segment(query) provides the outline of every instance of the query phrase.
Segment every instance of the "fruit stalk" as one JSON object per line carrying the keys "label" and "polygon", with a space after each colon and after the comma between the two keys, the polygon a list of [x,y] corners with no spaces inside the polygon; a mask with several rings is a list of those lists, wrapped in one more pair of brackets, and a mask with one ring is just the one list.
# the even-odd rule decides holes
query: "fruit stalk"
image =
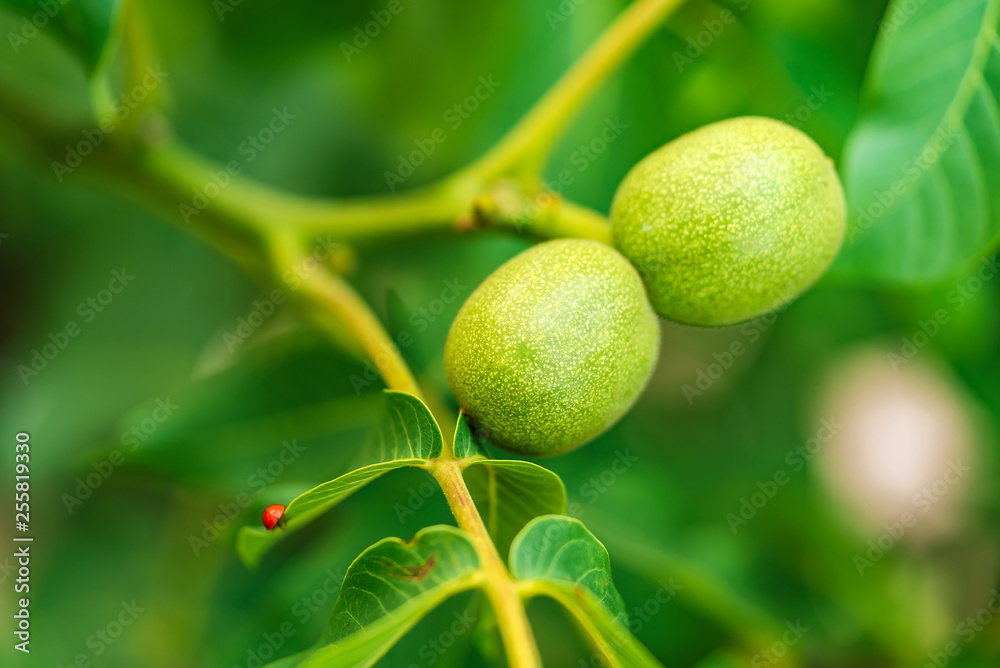
{"label": "fruit stalk", "polygon": [[[390,388],[420,396],[421,390],[398,348],[368,305],[349,283],[334,274],[324,265],[312,271],[297,273],[302,279],[299,297],[311,307],[310,312],[314,319],[339,341],[347,345],[358,344]],[[298,267],[302,267],[307,258],[298,247],[297,242],[289,237],[278,236],[270,240],[274,256],[274,272],[277,278]]]}
{"label": "fruit stalk", "polygon": [[536,643],[516,584],[499,554],[465,483],[459,463],[448,448],[432,465],[430,471],[441,487],[459,526],[467,533],[479,556],[485,577],[483,588],[495,611],[501,638],[509,664],[517,668],[540,668],[541,662]]}
{"label": "fruit stalk", "polygon": [[538,175],[552,147],[589,97],[643,42],[685,0],[635,0],[608,26],[588,49],[509,132],[485,155],[467,170],[488,177],[511,171],[523,176],[534,177]]}
{"label": "fruit stalk", "polygon": [[[440,486],[459,527],[465,531],[479,556],[484,577],[483,589],[494,608],[501,637],[510,665],[518,668],[540,668],[541,664],[536,643],[515,583],[493,542],[464,480],[460,464],[446,439],[441,456],[429,463],[428,469]],[[301,295],[336,316],[337,322],[343,324],[375,365],[388,387],[422,397],[422,392],[399,351],[376,316],[349,284],[322,267],[305,277]],[[279,237],[274,240],[276,273],[280,275],[301,261],[294,240]]]}
{"label": "fruit stalk", "polygon": [[400,351],[363,300],[347,282],[322,269],[303,284],[303,289],[319,306],[326,306],[360,343],[368,357],[376,367],[389,387],[418,396],[421,392],[417,382],[402,357]]}
{"label": "fruit stalk", "polygon": [[[289,232],[301,240],[331,233],[344,242],[370,238],[452,229],[468,212],[469,203],[490,190],[499,180],[510,176],[531,187],[539,186],[541,170],[555,141],[596,90],[684,0],[636,0],[601,34],[597,40],[501,140],[478,160],[435,183],[409,192],[345,199],[311,197],[283,191],[240,175],[227,175],[227,185],[212,198],[211,211],[201,212],[194,218],[205,218],[210,212],[232,227],[242,228],[253,235]],[[203,158],[172,136],[164,119],[154,116],[158,130],[140,137],[144,145],[137,151],[110,150],[101,168],[133,186],[134,193],[151,202],[164,194],[176,212],[177,201],[185,202],[215,174],[225,172],[224,166]],[[609,241],[601,214],[565,201],[539,218],[521,220],[515,231],[546,237],[581,237]],[[37,136],[40,145],[61,147],[63,142]],[[506,220],[485,221],[489,226],[510,227]]]}

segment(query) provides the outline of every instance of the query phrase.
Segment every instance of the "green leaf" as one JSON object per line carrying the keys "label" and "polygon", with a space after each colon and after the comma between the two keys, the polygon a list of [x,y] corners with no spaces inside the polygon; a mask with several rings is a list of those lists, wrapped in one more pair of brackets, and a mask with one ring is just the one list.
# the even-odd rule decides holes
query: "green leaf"
{"label": "green leaf", "polygon": [[[29,23],[24,25],[43,26],[41,30],[48,31],[81,59],[90,74],[97,69],[102,60],[113,50],[117,40],[113,37],[120,19],[123,2],[119,0],[51,0],[47,3],[36,0],[0,0],[0,7],[26,18]],[[14,33],[20,38],[23,33]]]}
{"label": "green leaf", "polygon": [[266,552],[286,535],[300,529],[358,489],[386,472],[407,466],[423,467],[427,460],[441,455],[443,441],[441,432],[426,406],[417,397],[397,391],[386,391],[382,417],[374,432],[368,456],[379,458],[377,462],[357,469],[316,487],[293,499],[287,506],[282,520],[287,528],[268,531],[259,527],[242,527],[237,538],[237,551],[244,563],[251,567],[257,565]]}
{"label": "green leaf", "polygon": [[888,11],[874,51],[866,82],[867,107],[848,139],[842,170],[850,221],[848,241],[834,266],[834,274],[884,283],[917,284],[943,279],[995,248],[1000,228],[1000,147],[1000,42],[997,34],[1000,0],[928,0],[920,3],[894,0]]}
{"label": "green leaf", "polygon": [[513,540],[529,521],[541,515],[561,514],[566,512],[567,499],[565,487],[558,475],[536,464],[524,461],[487,459],[478,461],[466,468],[464,473],[468,487],[500,554],[507,554]]}
{"label": "green leaf", "polygon": [[479,443],[472,431],[467,417],[465,413],[461,411],[456,427],[453,447],[453,451],[456,458],[460,459],[478,456],[485,456],[485,452]]}
{"label": "green leaf", "polygon": [[396,641],[442,601],[458,593],[476,587],[481,581],[478,557],[473,546],[458,528],[447,526],[437,526],[421,530],[408,544],[397,538],[387,538],[366,549],[349,568],[329,624],[317,648],[275,664],[283,667],[336,668],[370,666],[386,653]]}
{"label": "green leaf", "polygon": [[532,520],[515,539],[510,552],[511,573],[518,579],[533,582],[528,594],[549,596],[566,607],[610,665],[625,668],[641,666],[661,666],[654,657],[630,634],[624,602],[612,581],[609,556],[605,548],[580,521],[570,517],[550,515]]}
{"label": "green leaf", "polygon": [[565,487],[558,475],[534,463],[515,460],[487,459],[471,428],[464,413],[459,416],[453,448],[457,458],[481,457],[464,468],[464,476],[468,487],[500,554],[506,554],[514,538],[529,521],[541,515],[562,514],[566,511],[567,497]]}
{"label": "green leaf", "polygon": [[254,567],[275,544],[287,535],[300,529],[358,489],[386,472],[407,466],[421,466],[425,461],[421,459],[407,458],[363,467],[314,488],[293,499],[287,506],[281,522],[286,526],[285,530],[276,528],[270,531],[257,527],[244,526],[239,531],[236,548],[239,555],[247,566]]}
{"label": "green leaf", "polygon": [[372,461],[383,462],[406,457],[413,458],[432,459],[440,456],[443,448],[443,436],[429,409],[415,396],[402,392],[385,390],[386,403],[383,417],[367,450],[367,454]]}

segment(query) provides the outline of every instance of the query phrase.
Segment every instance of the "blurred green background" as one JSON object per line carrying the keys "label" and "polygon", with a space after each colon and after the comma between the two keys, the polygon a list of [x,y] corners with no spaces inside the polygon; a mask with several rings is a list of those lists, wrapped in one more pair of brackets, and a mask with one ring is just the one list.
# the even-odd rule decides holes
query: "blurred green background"
{"label": "blurred green background", "polygon": [[[30,658],[3,644],[3,665],[96,666],[256,666],[312,645],[325,626],[342,573],[360,551],[386,534],[409,538],[422,526],[452,520],[440,494],[424,495],[428,476],[407,470],[377,480],[268,556],[260,570],[248,572],[232,550],[237,527],[258,522],[260,510],[347,470],[379,408],[377,383],[359,395],[349,379],[362,369],[285,306],[231,351],[227,338],[270,292],[225,258],[104,183],[74,171],[59,182],[19,127],[0,114],[0,236],[3,477],[11,480],[14,433],[32,436],[33,640]],[[998,601],[997,416],[1000,412],[1000,307],[997,281],[962,278],[917,290],[880,290],[825,281],[775,317],[717,331],[664,324],[663,356],[648,391],[621,424],[582,450],[544,462],[564,478],[574,513],[606,544],[637,635],[667,666],[995,666],[1000,656],[1000,624],[982,612]],[[448,134],[404,186],[429,183],[481,155],[546,90],[626,4],[618,1],[505,0],[480,3],[410,0],[370,44],[348,60],[342,47],[384,2],[241,2],[220,16],[210,2],[143,2],[166,81],[166,105],[178,135],[215,161],[244,159],[239,146],[283,108],[295,118],[244,166],[246,174],[297,193],[343,196],[387,191],[384,173],[437,127]],[[796,123],[837,160],[856,117],[864,72],[886,3],[857,0],[697,0],[684,6],[588,104],[560,144],[546,173],[572,172],[567,197],[606,212],[619,180],[642,156],[680,134],[719,119],[752,113]],[[441,358],[447,329],[462,300],[440,301],[452,281],[467,292],[531,240],[488,233],[411,238],[357,247],[350,278],[396,331],[411,331],[415,343],[405,351],[419,375],[446,391]],[[0,109],[30,109],[33,119],[90,126],[85,75],[45,32],[0,58]],[[469,630],[444,653],[427,652],[431,640],[448,641],[454,612],[479,603],[470,596],[447,604],[418,626],[381,665],[496,665],[490,642]],[[547,666],[600,666],[555,605],[531,608]],[[81,332],[27,383],[18,369],[72,320]],[[678,59],[726,8],[737,19],[688,63]],[[456,126],[446,112],[475,91],[482,76],[500,85]],[[0,614],[11,619],[12,561],[0,552]],[[66,500],[118,450],[123,460],[77,503]],[[611,118],[625,129],[591,160],[580,155]],[[96,310],[115,270],[135,277]],[[955,482],[933,488],[957,459],[971,469]],[[274,465],[286,441],[305,449],[291,464]],[[20,17],[0,11],[0,33],[20,30]],[[216,540],[204,527],[237,505]],[[891,527],[906,511],[917,519],[897,540]],[[292,628],[273,655],[259,649],[283,629]],[[943,309],[948,316],[931,337],[917,335]],[[407,308],[390,318],[386,305],[391,290]],[[13,534],[12,511],[0,517],[4,535]],[[840,425],[826,438],[821,419]]]}

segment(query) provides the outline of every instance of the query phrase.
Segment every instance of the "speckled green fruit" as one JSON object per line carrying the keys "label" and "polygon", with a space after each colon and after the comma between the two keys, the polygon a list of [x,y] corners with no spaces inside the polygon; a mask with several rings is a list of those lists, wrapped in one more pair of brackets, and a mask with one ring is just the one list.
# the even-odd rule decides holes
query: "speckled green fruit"
{"label": "speckled green fruit", "polygon": [[639,396],[654,367],[659,347],[659,323],[636,270],[612,247],[593,241],[573,239],[546,242],[527,250],[501,266],[470,295],[452,324],[445,350],[445,369],[459,403],[490,442],[518,454],[549,455],[565,452],[592,440],[621,417]]}
{"label": "speckled green fruit", "polygon": [[846,222],[844,195],[832,162],[810,138],[795,128],[771,119],[748,117],[718,122],[682,136],[641,160],[618,186],[611,213],[615,246],[638,268],[646,283],[655,309],[665,318],[692,325],[717,326],[735,323],[766,313],[795,298],[822,275],[840,249]]}

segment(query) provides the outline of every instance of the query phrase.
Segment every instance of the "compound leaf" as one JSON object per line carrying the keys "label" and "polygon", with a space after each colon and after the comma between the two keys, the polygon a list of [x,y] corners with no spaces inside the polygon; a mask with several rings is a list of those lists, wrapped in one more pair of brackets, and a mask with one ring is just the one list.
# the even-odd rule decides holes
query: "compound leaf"
{"label": "compound leaf", "polygon": [[564,516],[550,515],[533,519],[515,538],[510,553],[510,569],[515,578],[531,582],[530,594],[549,596],[567,608],[609,665],[622,668],[634,668],[640,666],[660,666],[651,653],[636,640],[629,630],[624,602],[612,581],[609,556],[606,549],[579,520]]}
{"label": "compound leaf", "polygon": [[424,467],[428,459],[441,455],[443,440],[440,430],[426,406],[416,397],[403,392],[386,391],[382,416],[374,432],[369,455],[378,458],[377,462],[357,469],[316,487],[295,498],[287,505],[282,521],[287,530],[276,529],[269,531],[255,527],[242,527],[237,538],[237,552],[248,566],[255,566],[267,551],[285,535],[303,527],[358,489],[386,472],[406,466]]}
{"label": "compound leaf", "polygon": [[1000,17],[1000,0],[927,0],[919,3],[893,0],[876,43],[866,81],[867,106],[848,139],[842,169],[850,221],[847,242],[834,267],[835,274],[885,283],[918,284],[944,279],[995,248],[1000,228],[1000,165],[1000,39],[996,34]]}
{"label": "compound leaf", "polygon": [[463,532],[451,526],[436,526],[421,530],[409,543],[393,537],[385,539],[366,549],[348,569],[328,627],[316,648],[275,664],[283,667],[338,668],[371,666],[391,648],[393,644],[435,607],[447,598],[478,585],[481,578],[477,553]]}

